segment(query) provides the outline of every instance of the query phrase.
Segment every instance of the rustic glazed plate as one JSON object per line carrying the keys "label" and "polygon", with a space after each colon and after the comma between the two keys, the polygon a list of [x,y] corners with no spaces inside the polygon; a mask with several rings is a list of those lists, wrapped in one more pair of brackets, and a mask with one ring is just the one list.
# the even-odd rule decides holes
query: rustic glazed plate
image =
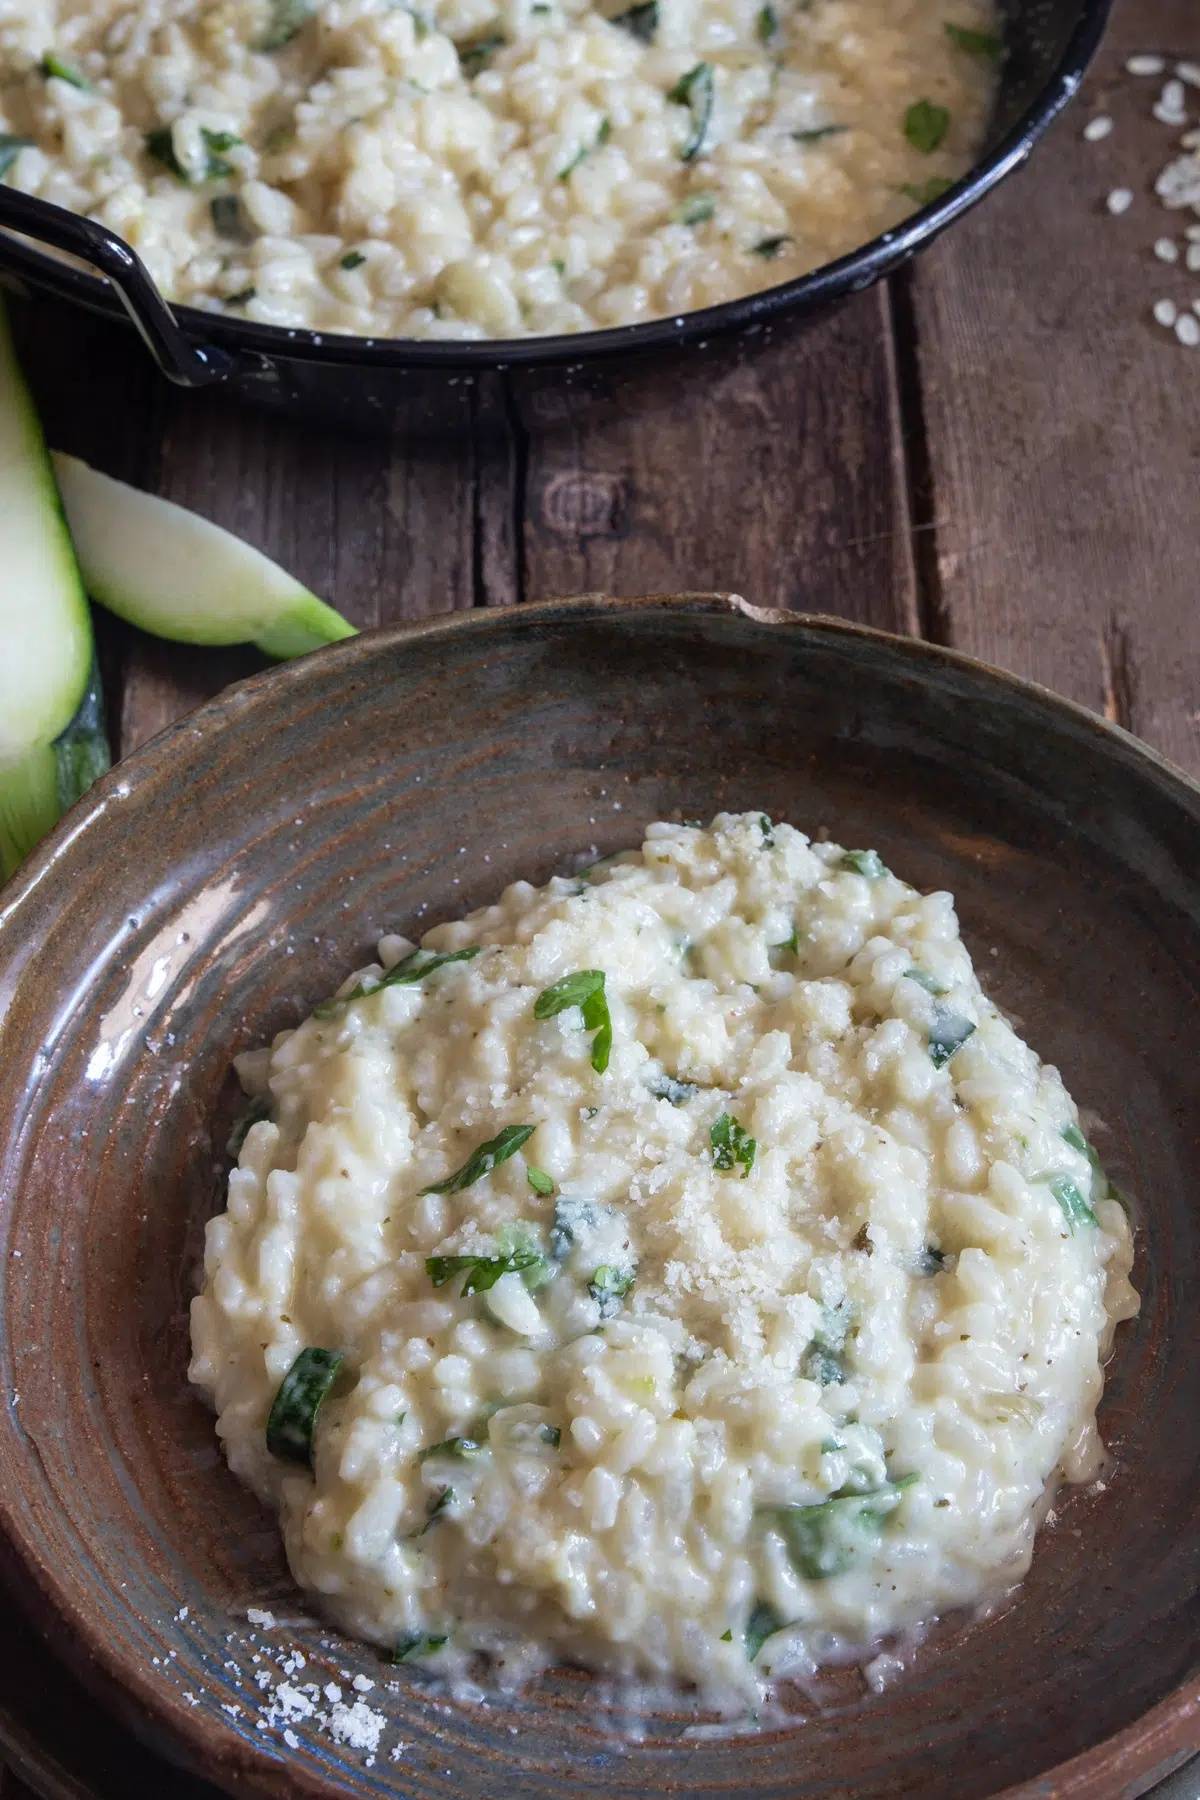
{"label": "rustic glazed plate", "polygon": [[[668,1792],[762,1800],[974,1800],[1012,1790],[1031,1800],[1113,1800],[1142,1793],[1198,1743],[1197,1496],[1200,1490],[1196,1307],[1200,1291],[1200,792],[1128,737],[1050,696],[936,648],[706,597],[619,603],[593,599],[433,621],[367,636],[245,683],[161,736],[104,780],[0,898],[0,1222],[4,1251],[0,1511],[12,1579],[49,1639],[153,1748],[236,1795],[637,1799]],[[561,1671],[513,1702],[452,1701],[303,1617],[278,1551],[274,1525],[223,1468],[208,1415],[186,1386],[186,1305],[236,1103],[230,1057],[302,1015],[389,927],[413,931],[484,901],[518,874],[539,880],[593,854],[636,843],[647,820],[751,807],[871,845],[918,886],[952,888],[983,980],[1104,1125],[1103,1158],[1136,1202],[1142,1318],[1121,1332],[1101,1417],[1114,1462],[1103,1488],[1068,1495],[1014,1601],[985,1622],[946,1621],[896,1685],[871,1695],[856,1676],[832,1680],[796,1730],[707,1739],[685,1734],[685,1714],[656,1716],[642,1742],[626,1743],[588,1677]]]}

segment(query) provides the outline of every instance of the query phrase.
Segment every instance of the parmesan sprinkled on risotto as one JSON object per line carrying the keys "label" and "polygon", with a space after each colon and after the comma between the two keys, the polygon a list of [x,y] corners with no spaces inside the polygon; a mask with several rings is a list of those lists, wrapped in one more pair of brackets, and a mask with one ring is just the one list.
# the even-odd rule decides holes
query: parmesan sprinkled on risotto
{"label": "parmesan sprinkled on risotto", "polygon": [[967,170],[982,140],[1002,51],[993,0],[608,0],[602,9],[582,0],[7,0],[0,0],[0,179],[102,222],[130,240],[170,298],[279,326],[457,340],[573,332],[670,316],[776,284],[850,250],[926,203]]}
{"label": "parmesan sprinkled on risotto", "polygon": [[193,1378],[213,1399],[229,1465],[280,1513],[293,1572],[331,1618],[403,1660],[454,1676],[481,1650],[509,1680],[561,1656],[625,1677],[693,1682],[707,1699],[759,1705],[773,1682],[1004,1592],[1028,1567],[1048,1488],[1093,1477],[1102,1463],[1094,1416],[1115,1323],[1135,1313],[1129,1226],[1057,1073],[1020,1040],[979,988],[947,893],[917,894],[867,849],[844,850],[754,813],[696,826],[652,824],[642,849],[538,889],[518,881],[492,907],[428,933],[420,950],[397,938],[309,1019],[239,1065],[256,1104],[222,1214],[208,1228],[205,1287],[192,1306]]}

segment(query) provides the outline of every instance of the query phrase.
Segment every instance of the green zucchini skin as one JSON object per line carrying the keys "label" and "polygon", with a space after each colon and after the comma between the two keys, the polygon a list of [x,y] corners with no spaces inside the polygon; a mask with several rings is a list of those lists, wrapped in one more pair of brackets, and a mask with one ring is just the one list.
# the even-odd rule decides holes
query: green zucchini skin
{"label": "green zucchini skin", "polygon": [[4,310],[0,305],[0,646],[0,880],[6,878],[110,763],[90,614],[37,414],[19,366]]}
{"label": "green zucchini skin", "polygon": [[274,1400],[266,1423],[266,1440],[268,1451],[277,1458],[311,1467],[313,1438],[318,1412],[334,1381],[344,1359],[342,1353],[311,1346],[300,1351],[281,1383]]}
{"label": "green zucchini skin", "polygon": [[283,661],[356,634],[355,627],[271,559],[230,532],[186,508],[94,470],[75,458],[55,451],[53,460],[84,582],[91,600],[154,636],[195,645],[255,644],[264,654]]}

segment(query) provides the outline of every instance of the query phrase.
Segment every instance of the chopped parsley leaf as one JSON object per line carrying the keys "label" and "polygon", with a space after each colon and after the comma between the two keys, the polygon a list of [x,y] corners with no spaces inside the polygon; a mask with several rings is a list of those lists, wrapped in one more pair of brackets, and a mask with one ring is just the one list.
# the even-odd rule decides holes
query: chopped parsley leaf
{"label": "chopped parsley leaf", "polygon": [[265,1435],[268,1452],[279,1459],[310,1465],[317,1416],[344,1359],[341,1352],[310,1346],[299,1352],[279,1385],[267,1419]]}
{"label": "chopped parsley leaf", "polygon": [[581,1008],[583,1028],[594,1032],[591,1057],[592,1066],[597,1073],[603,1074],[608,1067],[612,1044],[612,1025],[605,989],[605,973],[600,970],[581,970],[563,977],[540,993],[534,1003],[534,1017],[539,1020],[545,1020],[576,1005]]}
{"label": "chopped parsley leaf", "polygon": [[880,879],[891,873],[874,849],[861,850],[855,849],[844,853],[837,865],[840,870],[856,873],[870,880]]}
{"label": "chopped parsley leaf", "polygon": [[82,91],[91,91],[91,85],[77,68],[66,61],[53,51],[49,51],[43,57],[40,65],[43,76],[48,79],[56,78]]}
{"label": "chopped parsley leaf", "polygon": [[920,184],[904,184],[899,191],[919,206],[929,206],[949,192],[955,184],[952,180],[945,177],[935,176]]}
{"label": "chopped parsley leaf", "polygon": [[527,1164],[526,1173],[529,1186],[536,1193],[543,1196],[550,1196],[554,1191],[554,1181],[546,1172],[531,1164]]}
{"label": "chopped parsley leaf", "polygon": [[859,1553],[879,1540],[885,1520],[899,1506],[904,1491],[918,1479],[915,1473],[866,1493],[841,1491],[816,1504],[769,1508],[772,1521],[782,1533],[791,1562],[799,1574],[811,1580],[825,1579],[844,1572],[853,1565]]}
{"label": "chopped parsley leaf", "polygon": [[496,50],[505,46],[507,40],[500,32],[494,32],[489,35],[481,37],[461,46],[457,46],[460,64],[463,74],[470,80],[487,66]]}
{"label": "chopped parsley leaf", "polygon": [[595,149],[602,147],[608,140],[611,134],[611,120],[606,117],[601,120],[594,142],[590,145],[583,145],[558,173],[558,180],[565,181]]}
{"label": "chopped parsley leaf", "polygon": [[992,60],[998,59],[1003,53],[1003,41],[995,34],[964,27],[948,21],[945,26],[946,34],[956,46],[969,54]]}
{"label": "chopped parsley leaf", "polygon": [[[243,140],[232,132],[214,131],[202,126],[200,134],[206,157],[204,170],[199,179],[205,181],[225,179],[234,175],[233,166],[227,161],[224,153],[241,144]],[[194,179],[189,172],[180,162],[175,150],[172,127],[164,126],[146,134],[144,141],[147,153],[166,167],[180,180],[187,183]]]}
{"label": "chopped parsley leaf", "polygon": [[632,5],[625,11],[610,18],[610,23],[627,31],[641,42],[648,44],[654,40],[659,24],[659,0],[642,0],[642,3]]}
{"label": "chopped parsley leaf", "polygon": [[756,1157],[757,1143],[729,1113],[722,1113],[709,1130],[714,1168],[720,1172],[731,1172],[736,1165],[740,1165],[743,1179],[750,1173]]}
{"label": "chopped parsley leaf", "polygon": [[744,1633],[744,1643],[748,1661],[754,1661],[767,1639],[783,1628],[785,1622],[772,1606],[765,1602],[757,1602],[751,1612]]}
{"label": "chopped parsley leaf", "polygon": [[791,234],[779,234],[761,239],[752,246],[752,253],[766,260],[774,260],[780,253],[785,246],[793,241]]}
{"label": "chopped parsley leaf", "polygon": [[536,1250],[522,1249],[493,1256],[469,1254],[434,1256],[426,1258],[426,1267],[435,1287],[441,1287],[461,1273],[467,1275],[459,1294],[464,1298],[491,1289],[502,1276],[508,1273],[535,1270],[539,1272],[544,1260]]}
{"label": "chopped parsley leaf", "polygon": [[340,259],[339,265],[343,270],[352,271],[363,265],[367,259],[361,251],[350,251]]}
{"label": "chopped parsley leaf", "polygon": [[442,1516],[455,1504],[456,1498],[455,1490],[451,1487],[445,1487],[434,1497],[429,1506],[426,1523],[416,1535],[423,1536],[432,1526]]}
{"label": "chopped parsley leaf", "polygon": [[463,1165],[444,1179],[421,1190],[422,1194],[439,1194],[460,1192],[473,1185],[515,1154],[536,1130],[533,1124],[507,1125],[493,1138],[479,1145]]}
{"label": "chopped parsley leaf", "polygon": [[399,1639],[389,1659],[394,1666],[413,1661],[418,1661],[436,1652],[448,1642],[448,1635],[439,1635],[431,1636],[420,1633],[412,1633]]}
{"label": "chopped parsley leaf", "polygon": [[805,144],[816,143],[849,131],[849,127],[842,124],[831,123],[825,125],[794,130],[790,135],[795,142]]}
{"label": "chopped parsley leaf", "polygon": [[440,1457],[467,1460],[483,1454],[486,1448],[485,1444],[474,1438],[462,1436],[455,1436],[422,1449],[419,1453],[419,1461],[424,1461],[434,1457]]}
{"label": "chopped parsley leaf", "polygon": [[283,47],[294,37],[317,9],[318,0],[272,0],[269,23],[266,31],[253,47],[262,51],[272,51]]}
{"label": "chopped parsley leaf", "polygon": [[707,62],[700,62],[684,74],[668,92],[667,98],[670,102],[688,107],[691,114],[691,126],[680,152],[681,160],[689,162],[699,156],[704,146],[712,116],[715,95],[713,66]]}
{"label": "chopped parsley leaf", "polygon": [[314,1017],[325,1018],[337,1014],[342,1008],[391,986],[415,984],[443,967],[471,960],[480,953],[480,946],[469,946],[457,951],[432,953],[421,949],[412,951],[371,986],[361,983],[347,994],[322,1003],[314,1009]]}
{"label": "chopped parsley leaf", "polygon": [[921,99],[909,106],[904,116],[904,134],[909,143],[922,154],[931,154],[937,150],[945,139],[950,123],[951,116],[948,109],[926,99]]}

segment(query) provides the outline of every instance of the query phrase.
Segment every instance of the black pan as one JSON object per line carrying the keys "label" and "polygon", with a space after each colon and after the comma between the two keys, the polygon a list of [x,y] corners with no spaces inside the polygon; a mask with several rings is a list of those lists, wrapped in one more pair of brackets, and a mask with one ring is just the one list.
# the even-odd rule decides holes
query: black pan
{"label": "black pan", "polygon": [[[723,344],[769,340],[777,323],[814,314],[894,270],[964,214],[1020,165],[1075,91],[1102,37],[1112,0],[1004,0],[1007,51],[988,141],[980,160],[947,194],[897,227],[830,264],[773,288],[675,318],[577,335],[462,342],[374,339],[270,326],[187,307],[169,308],[132,249],[106,228],[1,184],[0,281],[22,292],[48,292],[100,314],[132,320],[167,378],[189,388],[219,384],[283,410],[321,414],[353,427],[385,423],[398,412],[422,411],[434,420],[450,385],[461,387],[483,372],[526,371],[537,384],[603,385],[636,377],[639,363]],[[39,246],[68,252],[101,272],[88,274]]]}

